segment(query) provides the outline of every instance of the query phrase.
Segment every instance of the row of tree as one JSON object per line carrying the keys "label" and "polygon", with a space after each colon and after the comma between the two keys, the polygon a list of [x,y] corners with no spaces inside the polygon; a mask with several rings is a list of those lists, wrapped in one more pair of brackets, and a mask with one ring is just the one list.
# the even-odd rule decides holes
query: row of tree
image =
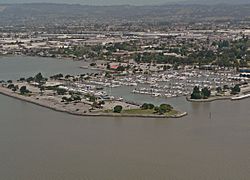
{"label": "row of tree", "polygon": [[[157,114],[162,115],[169,112],[173,110],[173,107],[171,105],[167,104],[161,104],[160,106],[156,106],[150,103],[144,103],[141,107],[142,110],[154,110],[154,113]],[[119,105],[118,105],[114,107],[113,112],[116,113],[121,113],[123,109],[123,107]]]}
{"label": "row of tree", "polygon": [[[201,89],[197,86],[195,86],[191,95],[191,99],[206,99],[210,97],[211,95],[211,90],[206,87],[205,87],[200,90]],[[228,85],[224,85],[222,90],[221,86],[216,88],[217,93],[221,93],[226,90],[231,90],[231,92],[229,92],[233,95],[237,95],[236,94],[240,93],[241,89],[239,84],[237,84],[233,87],[231,88],[230,89]]]}
{"label": "row of tree", "polygon": [[201,89],[197,86],[195,86],[191,95],[191,99],[206,99],[210,97],[211,95],[211,90],[210,90],[206,87],[205,87],[200,90]]}

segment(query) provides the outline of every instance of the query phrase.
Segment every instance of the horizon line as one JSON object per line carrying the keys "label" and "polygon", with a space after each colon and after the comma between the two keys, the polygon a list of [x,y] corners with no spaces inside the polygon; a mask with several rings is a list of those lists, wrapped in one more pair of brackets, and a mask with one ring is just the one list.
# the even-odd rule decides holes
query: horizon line
{"label": "horizon line", "polygon": [[249,3],[233,3],[223,2],[213,3],[209,4],[200,2],[190,2],[190,3],[187,1],[180,1],[178,2],[169,2],[158,4],[147,4],[143,5],[135,4],[113,4],[105,5],[91,4],[73,3],[69,3],[47,2],[32,2],[24,3],[26,2],[16,3],[0,3],[0,5],[21,5],[38,4],[46,4],[63,5],[72,5],[89,6],[107,7],[109,6],[129,6],[133,7],[148,6],[155,6],[172,5],[209,5],[207,6],[214,5],[250,5],[250,1]]}

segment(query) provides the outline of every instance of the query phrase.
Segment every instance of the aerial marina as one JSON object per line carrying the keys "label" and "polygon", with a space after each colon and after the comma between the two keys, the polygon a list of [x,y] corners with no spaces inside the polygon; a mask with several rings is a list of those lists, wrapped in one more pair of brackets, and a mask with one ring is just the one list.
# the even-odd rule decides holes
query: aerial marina
{"label": "aerial marina", "polygon": [[[8,80],[7,82],[1,81],[0,93],[12,97],[55,110],[81,116],[109,116],[142,117],[154,118],[179,117],[184,117],[187,113],[174,110],[170,105],[168,110],[163,109],[162,111],[152,110],[157,107],[153,105],[150,111],[144,111],[143,105],[139,103],[126,101],[121,97],[115,97],[104,91],[105,85],[100,86],[100,83],[92,83],[96,81],[84,81],[84,78],[90,79],[90,75],[72,76],[67,75],[65,79],[62,74],[51,76],[49,81],[41,75],[41,72],[34,77],[22,78],[16,81]],[[117,114],[115,110],[117,108],[122,108]],[[159,107],[167,106],[167,104],[163,104]],[[98,87],[94,84],[98,84]]]}
{"label": "aerial marina", "polygon": [[0,156],[0,179],[7,180],[250,180],[250,110],[250,0],[244,0],[112,0],[0,0]]}
{"label": "aerial marina", "polygon": [[[76,115],[93,116],[115,116],[158,117],[162,118],[167,117],[181,117],[188,114],[185,112],[181,112],[171,108],[168,112],[160,112],[157,108],[157,104],[152,107],[152,111],[145,111],[143,107],[149,107],[145,104],[150,102],[141,103],[134,101],[130,101],[123,95],[115,96],[111,93],[114,88],[132,87],[131,94],[140,94],[145,96],[160,97],[165,99],[179,97],[187,97],[187,101],[198,102],[209,102],[215,100],[229,99],[234,100],[239,100],[249,97],[250,88],[248,84],[248,78],[242,77],[233,69],[218,69],[214,71],[202,70],[191,67],[186,67],[183,69],[170,69],[164,72],[160,71],[147,73],[129,74],[130,70],[126,72],[108,71],[98,71],[91,73],[76,75],[69,75],[57,74],[53,75],[48,78],[39,73],[33,77],[22,77],[16,80],[1,81],[0,93],[33,103],[59,111],[66,112]],[[197,98],[193,96],[195,89],[198,89],[201,97]],[[119,106],[122,110],[118,113],[115,112],[115,108]],[[206,90],[208,95],[204,95]]]}

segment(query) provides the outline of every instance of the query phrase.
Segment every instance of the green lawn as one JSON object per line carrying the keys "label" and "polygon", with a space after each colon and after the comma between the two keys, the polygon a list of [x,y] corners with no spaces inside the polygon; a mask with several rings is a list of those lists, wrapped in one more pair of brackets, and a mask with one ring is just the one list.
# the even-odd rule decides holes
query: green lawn
{"label": "green lawn", "polygon": [[142,110],[144,109],[129,109],[127,110],[123,110],[122,113],[125,114],[154,114],[155,111],[152,109]]}
{"label": "green lawn", "polygon": [[[153,114],[158,115],[153,112],[156,112],[152,109],[145,109],[147,110],[141,109],[127,109],[125,110],[124,110],[120,113],[122,114],[137,115],[155,115]],[[175,110],[173,110],[164,114],[164,115],[168,116],[171,115],[175,115],[179,112]],[[113,113],[113,110],[106,110],[103,112],[108,113]]]}

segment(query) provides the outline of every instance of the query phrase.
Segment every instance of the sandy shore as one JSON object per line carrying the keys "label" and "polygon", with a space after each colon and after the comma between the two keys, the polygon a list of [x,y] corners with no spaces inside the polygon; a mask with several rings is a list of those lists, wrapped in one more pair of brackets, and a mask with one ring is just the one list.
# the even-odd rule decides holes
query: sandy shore
{"label": "sandy shore", "polygon": [[0,86],[0,94],[10,97],[27,102],[53,110],[60,112],[67,113],[72,115],[83,116],[94,116],[113,117],[133,117],[152,118],[180,118],[186,116],[187,114],[186,112],[180,113],[173,115],[165,116],[167,115],[144,115],[138,114],[140,115],[134,114],[132,115],[130,114],[107,113],[100,113],[90,112],[86,111],[91,107],[91,105],[83,103],[80,104],[81,109],[78,107],[74,107],[74,105],[66,105],[57,103],[52,101],[47,98],[43,98],[35,96],[24,96],[17,93],[12,92],[10,89]]}

